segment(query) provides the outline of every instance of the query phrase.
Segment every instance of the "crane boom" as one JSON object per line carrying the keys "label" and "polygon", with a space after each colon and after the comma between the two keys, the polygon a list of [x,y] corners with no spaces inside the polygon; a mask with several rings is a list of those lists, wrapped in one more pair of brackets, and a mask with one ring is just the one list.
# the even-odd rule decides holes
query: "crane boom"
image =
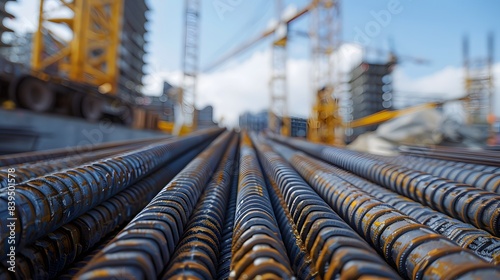
{"label": "crane boom", "polygon": [[[278,29],[280,25],[277,25],[263,32],[257,36],[247,41],[241,45],[235,48],[226,54],[217,59],[206,68],[203,70],[206,72],[212,71],[225,63],[231,59],[237,56],[246,51],[264,39],[274,34]],[[316,5],[316,1],[312,1],[310,4],[298,11],[293,15],[287,19],[282,22],[285,24],[289,24],[294,21],[306,14],[313,9]]]}

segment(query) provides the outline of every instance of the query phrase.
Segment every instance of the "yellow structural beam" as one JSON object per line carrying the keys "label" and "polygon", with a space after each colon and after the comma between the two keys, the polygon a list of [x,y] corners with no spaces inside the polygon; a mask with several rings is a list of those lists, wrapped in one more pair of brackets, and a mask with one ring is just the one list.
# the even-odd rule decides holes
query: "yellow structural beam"
{"label": "yellow structural beam", "polygon": [[343,126],[345,127],[349,127],[353,128],[372,125],[379,124],[397,117],[409,114],[428,109],[436,108],[444,103],[427,103],[420,105],[411,107],[399,110],[390,111],[388,110],[384,110],[368,116],[353,121],[349,123],[344,123]]}
{"label": "yellow structural beam", "polygon": [[[57,69],[61,77],[66,77],[72,81],[92,85],[98,87],[105,85],[111,85],[108,94],[115,94],[117,90],[118,74],[119,76],[118,65],[121,25],[123,14],[123,0],[80,0],[68,1],[62,0],[56,1],[59,5],[58,9],[54,9],[52,5],[46,5],[46,0],[40,0],[38,28],[34,36],[32,63],[34,74],[41,76],[49,69]],[[70,40],[59,42],[52,34],[50,27],[51,23],[64,26],[72,32]],[[65,18],[51,16],[52,12],[45,6],[51,6],[50,10],[66,9],[72,12],[72,16]],[[60,50],[55,52],[46,44],[51,40]],[[54,0],[49,3],[54,4]]]}

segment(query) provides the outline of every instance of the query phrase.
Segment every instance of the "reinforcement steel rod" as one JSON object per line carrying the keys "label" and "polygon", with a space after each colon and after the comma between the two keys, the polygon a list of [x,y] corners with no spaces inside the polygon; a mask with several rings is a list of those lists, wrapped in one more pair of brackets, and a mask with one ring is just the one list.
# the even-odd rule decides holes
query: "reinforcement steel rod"
{"label": "reinforcement steel rod", "polygon": [[398,156],[400,157],[390,158],[381,157],[380,159],[391,164],[401,165],[406,167],[428,173],[438,177],[443,178],[470,185],[480,189],[482,189],[500,194],[500,174],[499,170],[493,170],[473,164],[468,164],[468,168],[464,166],[464,163],[449,161],[403,156],[405,157]]}
{"label": "reinforcement steel rod", "polygon": [[405,146],[400,148],[401,153],[409,155],[420,156],[445,160],[450,160],[478,164],[500,167],[500,153],[496,151],[488,151],[472,150],[463,148],[455,147],[447,147],[441,146],[430,148],[426,147],[410,146]]}
{"label": "reinforcement steel rod", "polygon": [[331,171],[341,178],[390,205],[423,224],[428,226],[437,232],[455,242],[461,246],[472,251],[477,255],[489,262],[496,264],[500,264],[500,238],[496,237],[485,231],[436,211],[429,208],[404,196],[398,194],[344,170],[333,166],[329,166]]}
{"label": "reinforcement steel rod", "polygon": [[150,138],[144,139],[120,141],[93,145],[83,145],[64,148],[47,150],[32,152],[19,153],[10,155],[6,155],[0,156],[0,167],[39,161],[58,158],[90,152],[124,146],[138,146],[142,144],[147,144],[162,141],[169,138],[169,135],[164,137]]}
{"label": "reinforcement steel rod", "polygon": [[217,166],[233,135],[232,133],[227,132],[219,137],[176,176],[168,185],[164,187],[146,207],[97,255],[76,275],[74,279],[93,279],[105,274],[107,278],[131,279],[156,279],[161,273],[169,262],[176,246],[182,235],[198,199]]}
{"label": "reinforcement steel rod", "polygon": [[[106,236],[129,221],[150,202],[153,197],[183,168],[206,146],[202,144],[154,173],[102,203],[98,206],[58,229],[39,239],[29,246],[16,253],[16,260],[20,264],[15,276],[20,279],[53,279],[64,269],[81,255],[89,250]],[[0,279],[8,276],[0,271]]]}
{"label": "reinforcement steel rod", "polygon": [[321,279],[356,279],[365,278],[388,279],[399,279],[397,273],[352,229],[341,219],[299,175],[289,164],[269,147],[260,141],[255,141],[266,174],[282,195],[293,221],[293,225],[297,228],[299,236],[297,236],[312,259],[313,264]]}
{"label": "reinforcement steel rod", "polygon": [[15,213],[9,210],[9,192],[0,194],[0,255],[5,257],[10,247],[7,241],[10,234],[5,223],[9,222],[9,218],[16,217],[15,228],[15,243],[18,250],[67,223],[73,220],[117,193],[132,185],[187,151],[205,141],[209,141],[221,133],[221,129],[214,129],[177,139],[169,140],[121,155],[99,160],[87,165],[83,165],[34,179],[15,186]]}
{"label": "reinforcement steel rod", "polygon": [[241,137],[240,148],[240,162],[238,191],[232,249],[232,254],[230,279],[253,279],[257,278],[270,279],[291,279],[294,275],[272,206],[267,188],[254,150],[249,136],[244,132]]}
{"label": "reinforcement steel rod", "polygon": [[88,164],[89,162],[126,152],[139,147],[135,145],[126,146],[128,145],[115,148],[107,149],[60,158],[43,161],[33,162],[7,166],[4,168],[0,168],[0,192],[5,192],[8,185],[9,174],[11,174],[9,170],[15,169],[16,184],[20,184],[37,177],[77,166],[84,164]]}
{"label": "reinforcement steel rod", "polygon": [[289,145],[344,169],[396,192],[435,210],[489,232],[498,237],[500,236],[500,195],[495,193],[479,189],[465,184],[461,184],[402,166],[391,164],[368,157],[360,153],[343,149],[310,143],[304,141],[291,139],[278,136],[271,136],[276,140]]}
{"label": "reinforcement steel rod", "polygon": [[[236,206],[237,192],[239,177],[239,160],[236,160],[234,166],[234,171],[232,178],[230,196],[229,201],[227,207],[226,213],[221,240],[220,249],[220,253],[218,261],[218,267],[217,274],[215,279],[225,280],[229,278],[232,254],[231,247],[233,238],[234,216],[235,218]],[[236,154],[236,158],[239,159],[239,148]]]}
{"label": "reinforcement steel rod", "polygon": [[273,144],[273,148],[286,158],[290,163],[334,210],[374,247],[384,256],[387,262],[395,266],[400,274],[406,278],[413,279],[468,279],[476,277],[484,279],[494,279],[500,277],[500,268],[486,262],[468,250],[459,247],[455,243],[381,201],[358,188],[336,175],[328,164],[308,156],[301,152],[294,151],[281,145]]}
{"label": "reinforcement steel rod", "polygon": [[162,274],[161,279],[188,279],[192,278],[203,279],[215,279],[217,271],[218,260],[224,220],[226,215],[226,207],[231,185],[232,174],[238,171],[234,169],[236,159],[235,155],[237,148],[238,138],[234,137],[225,153],[217,170],[208,184],[199,200],[181,240],[172,256],[172,260]]}

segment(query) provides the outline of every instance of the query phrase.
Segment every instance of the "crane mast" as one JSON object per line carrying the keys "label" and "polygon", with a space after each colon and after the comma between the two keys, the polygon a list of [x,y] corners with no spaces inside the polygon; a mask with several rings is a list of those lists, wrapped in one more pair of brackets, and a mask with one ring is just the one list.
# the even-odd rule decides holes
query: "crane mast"
{"label": "crane mast", "polygon": [[[57,1],[60,8],[72,11],[73,17],[58,17],[52,16],[48,9],[55,9],[48,7],[45,0],[40,0],[38,28],[34,36],[32,64],[34,70],[40,74],[50,72],[53,67],[60,73],[72,81],[97,86],[102,93],[115,94],[117,90],[118,65],[117,61],[120,41],[121,19],[123,8],[123,1],[74,0],[70,1],[61,0]],[[48,27],[52,24],[67,26],[72,33],[70,41],[54,40],[60,49],[56,52],[50,50],[44,39],[46,35],[56,37]]]}
{"label": "crane mast", "polygon": [[312,63],[311,68],[311,84],[314,103],[309,123],[308,139],[311,141],[339,145],[342,141],[342,135],[340,131],[342,122],[339,115],[337,98],[334,98],[333,71],[332,54],[340,44],[341,23],[340,16],[340,5],[339,1],[333,0],[316,0],[313,2],[315,7],[312,11],[310,29]]}
{"label": "crane mast", "polygon": [[196,122],[196,109],[195,105],[198,70],[199,40],[199,28],[200,6],[200,0],[186,0],[185,4],[184,51],[182,64],[183,70],[182,88],[178,98],[178,104],[182,114],[182,119],[176,120],[176,124],[174,130],[174,134],[180,134],[183,126],[190,128],[187,130],[195,130],[197,125]]}
{"label": "crane mast", "polygon": [[288,96],[287,89],[287,48],[288,24],[281,19],[281,13],[283,10],[281,0],[276,0],[276,11],[278,22],[276,32],[274,32],[274,39],[272,43],[271,62],[270,97],[269,120],[269,127],[273,132],[288,136],[290,129],[290,121],[288,113],[288,104],[287,100]]}

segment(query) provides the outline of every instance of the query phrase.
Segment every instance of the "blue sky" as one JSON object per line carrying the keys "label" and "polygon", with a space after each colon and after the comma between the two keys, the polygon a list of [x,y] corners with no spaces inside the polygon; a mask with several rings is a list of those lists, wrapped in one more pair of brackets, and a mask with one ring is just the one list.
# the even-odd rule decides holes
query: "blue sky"
{"label": "blue sky", "polygon": [[[387,24],[383,21],[378,22],[374,15],[388,11],[389,0],[374,1],[368,0],[351,0],[342,2],[343,37],[346,42],[354,42],[360,30],[364,31],[374,22],[380,26],[380,32],[370,38],[368,46],[376,48],[389,49],[389,38],[393,39],[395,51],[400,54],[424,58],[430,60],[432,64],[425,66],[417,66],[407,62],[402,66],[410,76],[420,77],[448,66],[462,66],[461,40],[464,34],[468,34],[471,42],[471,53],[481,56],[486,54],[486,37],[488,32],[494,32],[498,39],[495,52],[500,56],[500,26],[497,19],[500,8],[500,1],[444,0],[391,0],[398,4],[398,14],[392,14]],[[275,15],[273,1],[267,0],[202,0],[201,53],[200,64],[202,68],[220,55],[262,31]],[[183,23],[183,0],[148,0],[152,10],[150,14],[150,53],[148,57],[152,71],[159,69],[170,71],[180,69]],[[308,55],[307,41],[300,37],[296,37],[291,40],[292,56],[299,57]],[[296,30],[308,30],[307,20],[303,20],[290,27]],[[285,1],[286,5],[304,6],[308,1],[304,0]],[[252,50],[261,50],[268,48],[268,44],[263,43]],[[225,4],[229,6],[225,11],[215,9]],[[247,52],[241,59],[249,56]],[[236,3],[233,7],[230,3]]]}
{"label": "blue sky", "polygon": [[[343,0],[342,6],[343,40],[347,42],[361,41],[360,30],[366,34],[369,40],[361,43],[373,48],[390,50],[389,41],[391,37],[397,54],[423,58],[432,62],[428,65],[416,65],[404,60],[397,68],[394,74],[395,96],[426,97],[456,98],[464,95],[462,62],[462,37],[466,34],[470,36],[471,53],[475,56],[486,56],[486,39],[488,32],[494,32],[497,39],[495,50],[496,61],[500,60],[500,28],[497,17],[500,7],[500,1],[492,0]],[[226,66],[209,73],[202,73],[199,79],[197,107],[213,104],[216,120],[223,118],[230,124],[235,124],[239,114],[245,111],[258,111],[268,108],[268,88],[270,64],[270,41],[266,40]],[[273,0],[199,0],[202,4],[200,35],[200,69],[204,67],[234,47],[259,34],[269,26],[275,16]],[[148,14],[149,20],[148,49],[145,84],[147,94],[159,94],[164,79],[176,85],[180,82],[183,38],[183,24],[184,0],[147,0],[151,10]],[[309,85],[309,44],[306,38],[293,35],[289,41],[288,81],[289,111],[292,115],[307,117],[311,107],[313,94]],[[18,2],[9,2],[8,6],[19,18],[9,26],[19,31],[32,30],[36,27],[38,0],[18,0]],[[310,0],[283,0],[288,12],[305,6]],[[307,31],[309,27],[308,16],[291,25],[292,30]],[[351,64],[362,57],[353,45],[345,45],[353,55],[344,59]],[[500,88],[500,62],[494,68],[496,78],[496,89]],[[500,98],[496,90],[496,114],[500,117]]]}

